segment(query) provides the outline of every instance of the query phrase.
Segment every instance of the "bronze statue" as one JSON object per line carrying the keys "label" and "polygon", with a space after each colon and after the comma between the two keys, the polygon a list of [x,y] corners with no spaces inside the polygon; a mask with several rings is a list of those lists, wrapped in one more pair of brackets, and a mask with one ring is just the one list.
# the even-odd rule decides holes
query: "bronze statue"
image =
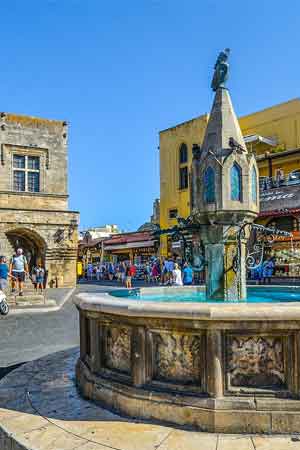
{"label": "bronze statue", "polygon": [[223,51],[221,51],[218,57],[214,67],[214,73],[211,85],[211,88],[215,91],[220,87],[224,87],[225,83],[228,79],[229,65],[227,61],[229,56],[230,50],[231,49],[227,48]]}

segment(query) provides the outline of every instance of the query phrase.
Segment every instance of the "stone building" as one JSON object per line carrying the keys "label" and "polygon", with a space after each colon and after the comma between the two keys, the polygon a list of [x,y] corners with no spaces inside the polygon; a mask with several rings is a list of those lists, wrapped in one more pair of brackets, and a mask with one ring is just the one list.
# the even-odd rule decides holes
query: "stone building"
{"label": "stone building", "polygon": [[48,274],[46,285],[56,287],[73,287],[76,282],[76,267],[78,234],[77,230],[79,213],[68,210],[68,160],[67,147],[68,127],[66,122],[18,115],[1,112],[0,118],[0,254],[11,257],[17,247],[23,248],[28,260],[30,268],[40,260],[44,263]]}

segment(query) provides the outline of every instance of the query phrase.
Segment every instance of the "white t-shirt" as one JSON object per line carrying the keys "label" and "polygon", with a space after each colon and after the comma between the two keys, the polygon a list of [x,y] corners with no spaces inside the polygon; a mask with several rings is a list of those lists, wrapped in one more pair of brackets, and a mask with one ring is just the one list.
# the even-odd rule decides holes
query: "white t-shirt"
{"label": "white t-shirt", "polygon": [[20,255],[14,255],[12,259],[12,270],[16,272],[24,272],[25,270],[25,265],[27,265],[27,261],[25,256],[22,254]]}
{"label": "white t-shirt", "polygon": [[180,269],[176,269],[174,270],[173,271],[173,280],[175,285],[181,286],[183,285],[182,278],[181,270]]}

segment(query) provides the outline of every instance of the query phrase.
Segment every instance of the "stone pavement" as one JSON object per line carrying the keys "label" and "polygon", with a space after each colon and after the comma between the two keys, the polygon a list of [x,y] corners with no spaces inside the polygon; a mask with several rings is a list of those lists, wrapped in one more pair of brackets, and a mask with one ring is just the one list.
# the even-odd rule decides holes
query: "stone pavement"
{"label": "stone pavement", "polygon": [[112,413],[81,398],[77,392],[74,382],[74,367],[78,354],[78,349],[72,349],[51,355],[21,366],[2,379],[0,383],[0,450],[7,450],[120,450],[300,450],[300,439],[296,436],[257,436],[213,434],[187,430],[129,419]]}
{"label": "stone pavement", "polygon": [[10,312],[18,313],[29,310],[37,312],[38,311],[46,312],[47,311],[53,311],[57,310],[71,297],[74,292],[76,288],[63,288],[55,289],[49,288],[45,290],[44,295],[37,295],[33,293],[25,294],[24,297],[19,297],[18,295],[9,297],[8,300],[10,308]]}
{"label": "stone pavement", "polygon": [[[0,378],[7,373],[10,367],[13,367],[21,363],[28,362],[56,352],[69,349],[79,345],[79,331],[78,312],[73,302],[73,295],[63,303],[59,302],[62,291],[59,289],[54,289],[50,296],[58,295],[53,298],[61,305],[54,308],[34,308],[15,310],[11,310],[7,316],[0,316]],[[78,286],[77,292],[88,292],[101,293],[109,291],[109,287],[85,284],[84,286]],[[63,300],[67,299],[64,294]]]}

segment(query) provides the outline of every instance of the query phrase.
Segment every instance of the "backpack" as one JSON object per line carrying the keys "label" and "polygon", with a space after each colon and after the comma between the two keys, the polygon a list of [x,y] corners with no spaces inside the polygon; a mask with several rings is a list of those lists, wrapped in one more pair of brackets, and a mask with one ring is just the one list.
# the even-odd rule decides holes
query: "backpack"
{"label": "backpack", "polygon": [[[15,259],[19,257],[16,255],[14,255],[11,260],[11,264],[14,266],[15,263]],[[19,256],[22,256],[24,267],[27,263],[27,262],[26,258],[24,254],[23,254]]]}

